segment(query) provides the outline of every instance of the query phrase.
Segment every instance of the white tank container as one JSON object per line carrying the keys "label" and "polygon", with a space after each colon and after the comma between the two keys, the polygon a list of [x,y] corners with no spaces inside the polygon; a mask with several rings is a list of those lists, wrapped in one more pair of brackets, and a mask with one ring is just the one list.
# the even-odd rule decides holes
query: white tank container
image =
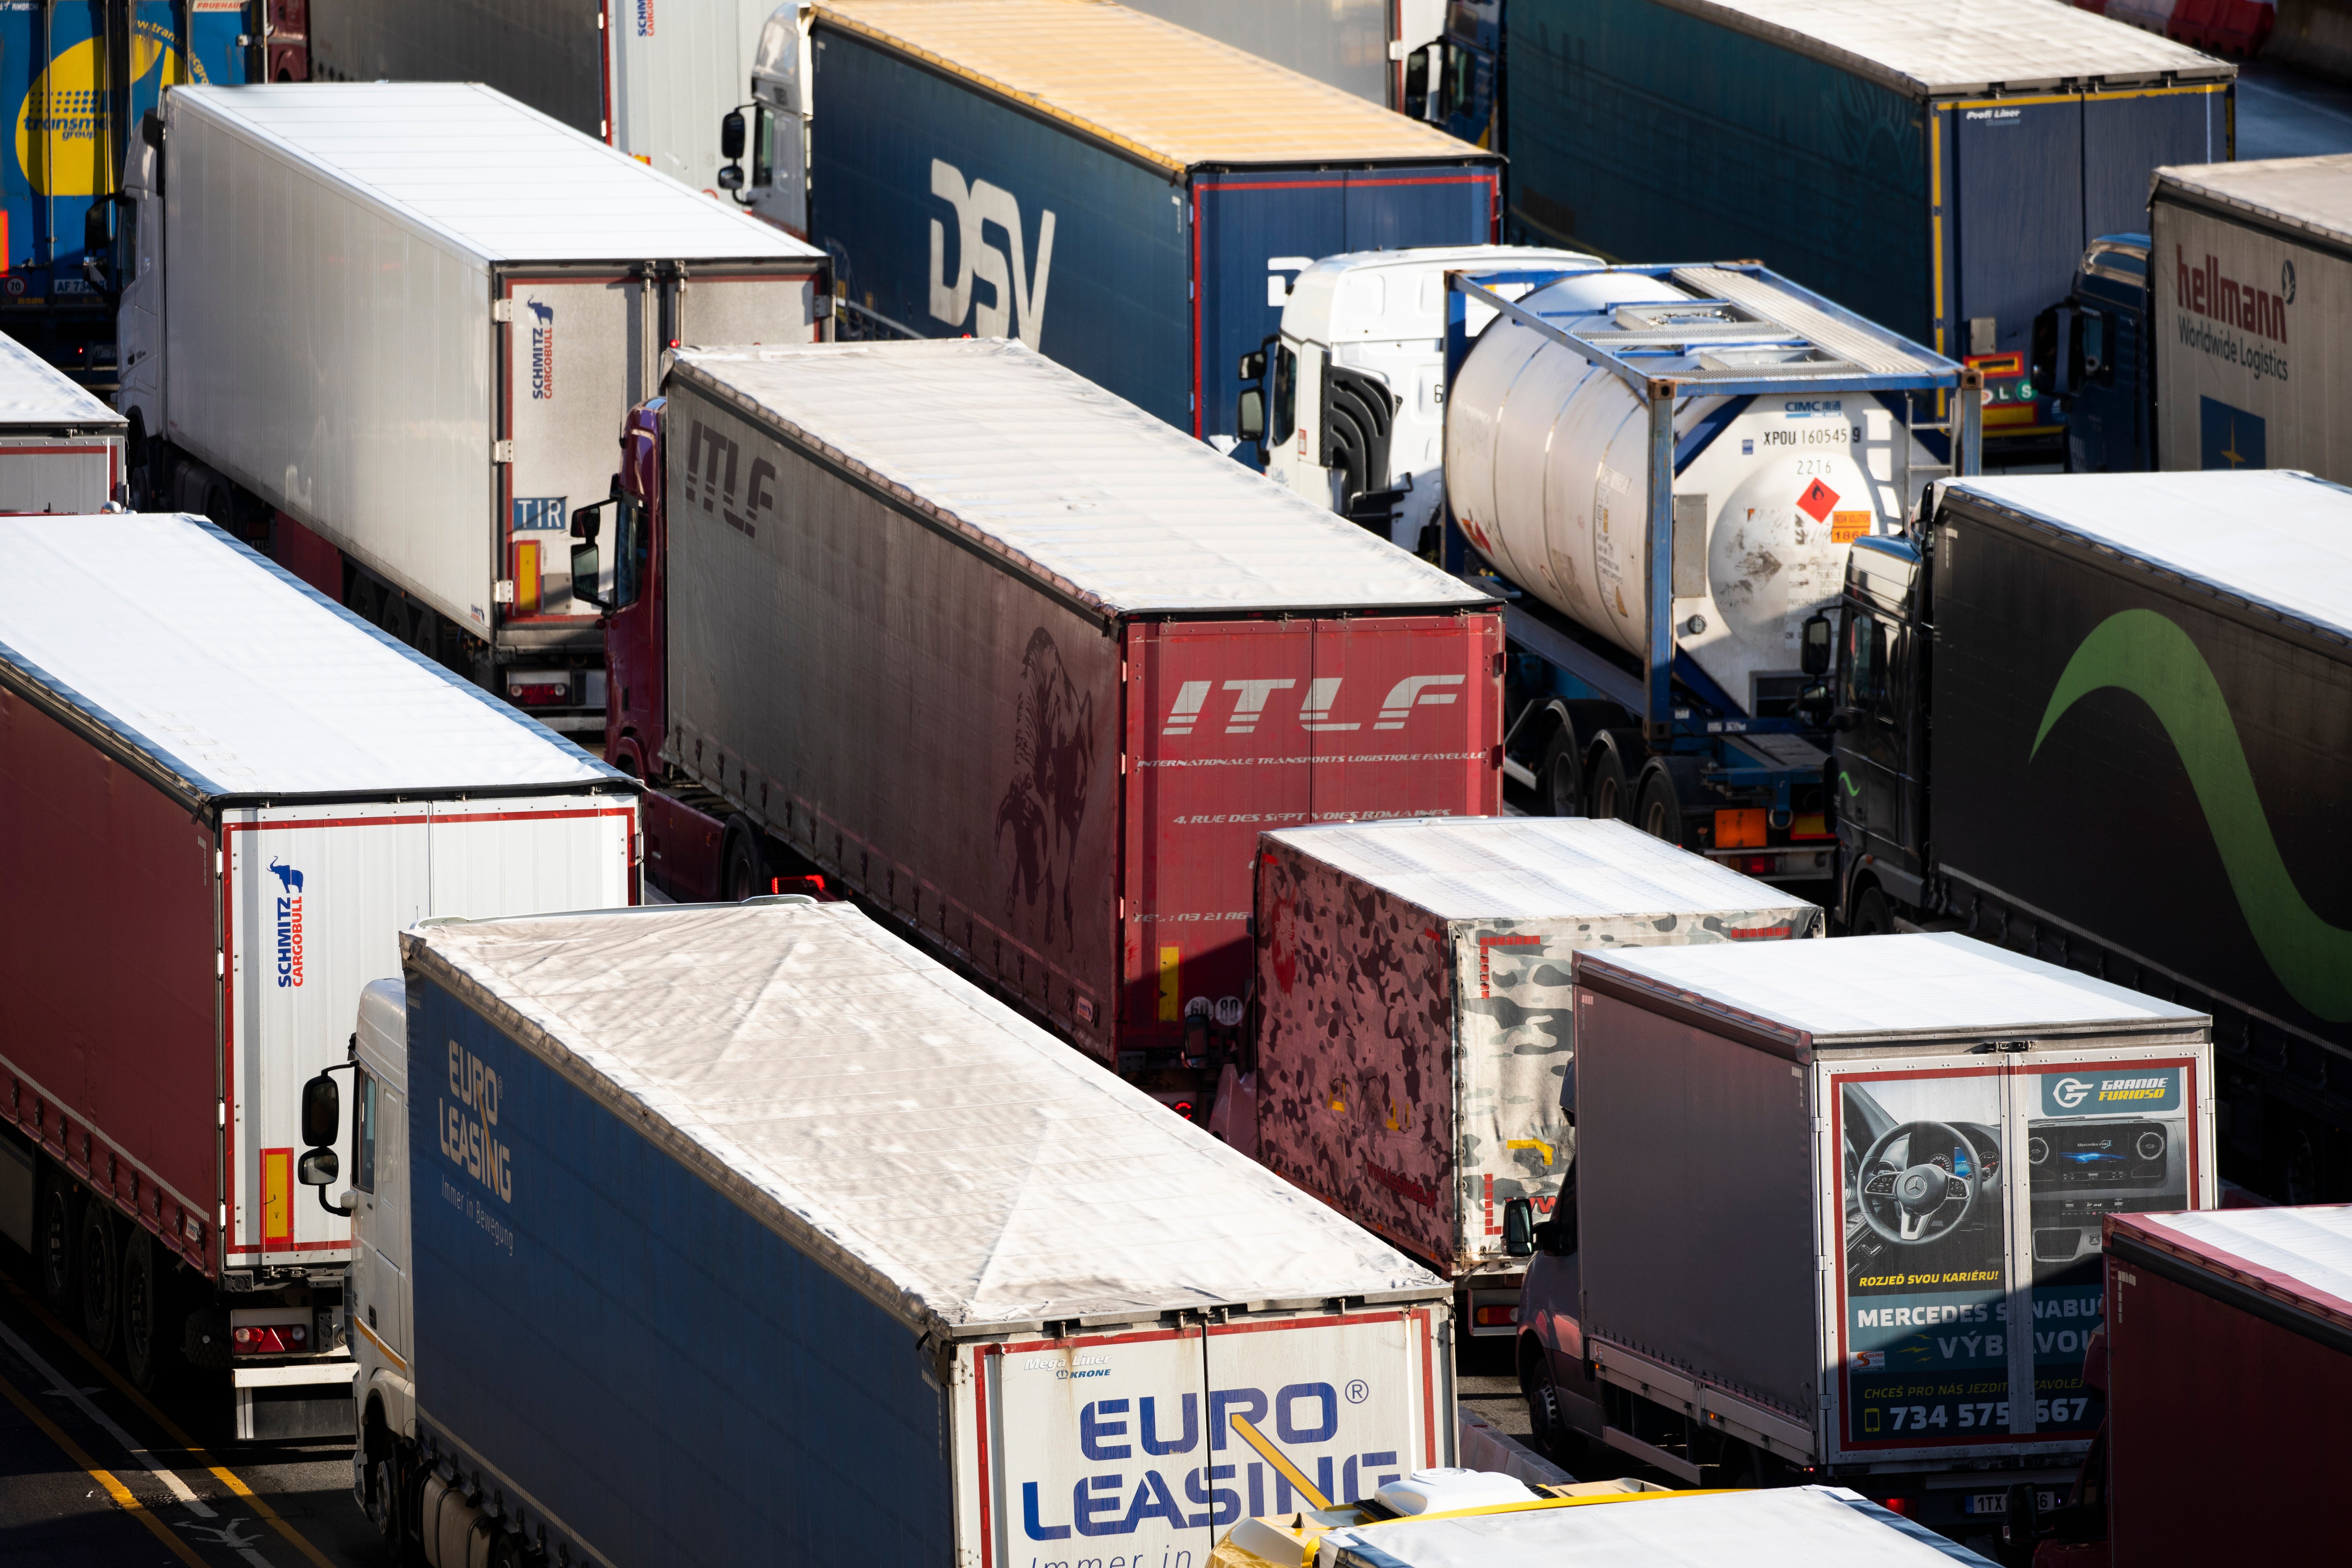
{"label": "white tank container", "polygon": [[[1886,405],[1872,395],[1812,395],[1799,391],[1738,399],[1691,395],[1676,403],[1673,617],[1677,646],[1747,713],[1757,712],[1759,689],[1801,679],[1799,630],[1807,616],[1837,601],[1852,539],[1897,530],[1934,461]],[[1508,319],[1496,320],[1471,350],[1451,388],[1444,451],[1445,491],[1465,536],[1512,584],[1636,656],[1648,645],[1644,551],[1648,495],[1648,413],[1627,383],[1553,339]],[[1576,275],[1527,297],[1522,307],[1571,331],[1633,330],[1657,323],[1659,310],[1738,288],[1749,308],[1799,332],[1827,319],[1792,297],[1777,311],[1769,286],[1702,268],[1664,278],[1616,270]],[[1708,355],[1662,357],[1660,377],[1730,368]],[[1839,347],[1857,348],[1864,337],[1847,328]]]}

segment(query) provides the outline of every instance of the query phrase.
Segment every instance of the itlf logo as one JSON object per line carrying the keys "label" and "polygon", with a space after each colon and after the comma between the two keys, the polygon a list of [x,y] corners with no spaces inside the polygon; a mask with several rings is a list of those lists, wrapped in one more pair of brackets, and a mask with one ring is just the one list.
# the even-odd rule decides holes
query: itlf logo
{"label": "itlf logo", "polygon": [[277,985],[280,988],[298,988],[304,983],[302,912],[304,877],[301,871],[273,858],[268,869],[281,881],[281,895],[276,901],[277,943]]}

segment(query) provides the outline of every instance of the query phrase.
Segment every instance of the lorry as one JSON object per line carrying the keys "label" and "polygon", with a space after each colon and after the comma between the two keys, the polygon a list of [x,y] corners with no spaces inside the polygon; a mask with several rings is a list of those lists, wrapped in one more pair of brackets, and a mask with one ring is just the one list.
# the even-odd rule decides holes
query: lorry
{"label": "lorry", "polygon": [[[508,921],[426,921],[402,935],[401,976],[371,983],[356,1007],[354,1217],[355,1495],[396,1553],[414,1543],[430,1568],[518,1561],[738,1563],[791,1551],[814,1562],[1014,1563],[1083,1551],[1131,1563],[1202,1562],[1223,1526],[1320,1497],[1360,1494],[1454,1458],[1453,1358],[1445,1286],[1399,1254],[1078,1055],[849,906],[788,895],[737,905],[603,910]],[[304,1089],[311,1180],[340,1181],[341,1086]]]}
{"label": "lorry", "polygon": [[1963,13],[1928,0],[1857,6],[1821,0],[1476,0],[1453,8],[1447,44],[1469,101],[1451,108],[1448,125],[1508,155],[1507,239],[1591,248],[1614,258],[1701,254],[1748,257],[1986,374],[1985,437],[2017,461],[2055,447],[2063,430],[2056,410],[2025,370],[2036,315],[2066,297],[2079,258],[2095,236],[2139,228],[2153,168],[2232,158],[2235,66],[2172,41],[2048,0],[1979,0]]}
{"label": "lorry", "polygon": [[[486,88],[460,84],[312,84],[173,89],[141,127],[125,181],[134,211],[136,278],[123,289],[120,329],[133,495],[212,516],[404,641],[570,733],[592,736],[604,726],[603,652],[594,609],[572,600],[566,554],[570,510],[609,497],[611,428],[654,388],[662,346],[680,340],[806,342],[819,334],[828,297],[822,255]],[[248,216],[261,200],[283,201],[287,219],[255,229]],[[351,255],[362,240],[373,269],[354,277]]]}
{"label": "lorry", "polygon": [[607,757],[648,783],[648,874],[675,899],[738,899],[807,873],[856,895],[1087,1052],[1199,1112],[1240,1022],[1250,978],[1250,862],[1260,828],[1344,817],[1492,815],[1500,808],[1500,624],[1487,595],[1302,500],[1013,341],[973,340],[677,351],[661,390],[622,431],[621,503],[609,560],[600,542],[579,545],[580,584],[609,608]]}
{"label": "lorry", "polygon": [[94,513],[122,499],[124,422],[120,414],[14,339],[0,336],[0,513],[51,512]]}
{"label": "lorry", "polygon": [[1433,53],[1444,32],[1444,0],[1128,0],[1133,8],[1192,29],[1412,118],[1426,119]]}
{"label": "lorry", "polygon": [[397,931],[419,918],[625,903],[634,899],[636,816],[634,782],[374,629],[197,517],[115,513],[0,520],[0,851],[12,893],[0,906],[0,1230],[30,1253],[39,1292],[56,1312],[145,1387],[168,1367],[225,1368],[235,1436],[268,1441],[352,1433],[351,1376],[341,1310],[351,1252],[345,1218],[297,1202],[295,1098],[302,1081],[341,1059],[362,985],[394,963]]}
{"label": "lorry", "polygon": [[1569,1094],[1578,1141],[1571,1180],[1552,1218],[1536,1226],[1522,1308],[1517,1363],[1539,1436],[1579,1435],[1701,1486],[1801,1480],[1852,1488],[1957,1541],[1999,1531],[2011,1486],[2062,1487],[2086,1451],[2099,1415],[2081,1377],[2086,1340],[2102,1320],[2104,1227],[2116,1215],[2214,1206],[2214,1050],[2204,1014],[1953,932],[1577,951],[1574,960],[1576,1054]]}
{"label": "lorry", "polygon": [[1529,1237],[1504,1225],[1515,1206],[1549,1218],[1577,1150],[1559,1092],[1576,1056],[1569,955],[1579,947],[1775,940],[1824,935],[1819,908],[1616,822],[1496,817],[1313,825],[1260,836],[1253,926],[1255,952],[1255,1136],[1244,1151],[1455,1283],[1457,1321],[1466,1337],[1514,1338]]}
{"label": "lorry", "polygon": [[1276,329],[1291,281],[1318,256],[1378,247],[1475,244],[1493,238],[1501,163],[1436,130],[1150,15],[1090,0],[819,0],[776,12],[753,85],[755,143],[788,148],[805,138],[807,170],[753,168],[745,186],[756,210],[812,237],[833,258],[844,336],[1013,336],[1131,403],[1225,450],[1236,447],[1237,391],[1226,370]]}
{"label": "lorry", "polygon": [[699,0],[679,5],[625,0],[321,0],[311,26],[314,79],[326,81],[468,81],[483,83],[712,197],[730,199],[718,176],[728,162],[714,109],[740,101],[762,28],[775,0]]}
{"label": "lorry", "polygon": [[2352,586],[2340,541],[2352,521],[2352,491],[2302,473],[2262,472],[2011,477],[1946,483],[1914,536],[1859,542],[1847,566],[1832,681],[1841,921],[1852,931],[1947,926],[2189,1004],[2216,1019],[2221,1164],[2233,1181],[2291,1204],[2352,1196],[2352,1100],[2344,1088],[2352,1013],[2343,984],[2352,910],[2340,894],[2352,844],[2338,818],[2337,736],[2352,668]]}
{"label": "lorry", "polygon": [[[2108,1418],[2099,1471],[2106,1561],[2169,1566],[2210,1561],[2221,1550],[2282,1562],[2326,1558],[2339,1540],[2328,1458],[2340,1451],[2336,1414],[2352,1390],[2352,1286],[2344,1265],[2352,1238],[2352,1212],[2340,1206],[2237,1209],[2208,1213],[2112,1215],[2106,1222]],[[2279,1489],[2269,1507],[2231,1508],[2195,1479],[2219,1473],[2263,1473]],[[2182,1357],[2184,1343],[2229,1347],[2225,1355]]]}
{"label": "lorry", "polygon": [[1220,1542],[1210,1568],[1259,1568],[1259,1564],[1314,1564],[1318,1568],[1449,1568],[1474,1562],[1485,1568],[1547,1568],[1561,1563],[1624,1562],[1693,1563],[1717,1561],[1735,1545],[1738,1562],[1772,1568],[1991,1568],[1993,1563],[1844,1488],[1817,1485],[1766,1490],[1676,1491],[1632,1478],[1520,1489],[1515,1497],[1494,1477],[1459,1470],[1416,1472],[1367,1498],[1325,1510],[1237,1521]]}
{"label": "lorry", "polygon": [[[1385,258],[1333,262],[1286,312],[1279,338],[1241,368],[1273,475],[1301,492],[1361,518],[1390,503],[1349,494],[1359,481],[1335,427],[1354,404],[1409,403],[1443,426],[1442,473],[1415,469],[1406,500],[1444,521],[1441,558],[1448,568],[1502,595],[1509,645],[1504,770],[1541,814],[1620,817],[1766,881],[1830,877],[1835,841],[1825,814],[1826,716],[1811,699],[1798,639],[1811,613],[1835,601],[1851,541],[1898,531],[1931,479],[1978,468],[1981,376],[1763,268],[1745,262],[1601,268],[1510,257],[1462,268],[1434,258],[1423,274]],[[1327,302],[1358,297],[1357,271],[1378,275],[1386,310],[1358,321]],[[1443,338],[1412,337],[1433,289],[1447,309]],[[1391,485],[1407,463],[1391,444]]]}
{"label": "lorry", "polygon": [[124,277],[120,189],[124,156],[141,119],[173,85],[301,79],[307,75],[306,0],[40,0],[0,9],[0,100],[19,137],[16,157],[0,160],[0,331],[68,373],[97,396],[110,395],[117,384],[115,298]]}

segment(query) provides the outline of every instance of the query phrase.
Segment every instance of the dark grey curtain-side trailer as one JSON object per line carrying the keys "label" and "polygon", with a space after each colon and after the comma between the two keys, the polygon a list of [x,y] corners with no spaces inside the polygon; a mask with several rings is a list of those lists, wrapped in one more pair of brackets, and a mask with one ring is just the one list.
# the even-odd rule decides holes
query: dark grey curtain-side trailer
{"label": "dark grey curtain-side trailer", "polygon": [[[483,1535],[564,1562],[872,1562],[1025,1565],[1041,1557],[1204,1564],[1213,1539],[1242,1516],[1301,1506],[1275,1456],[1330,1497],[1355,1496],[1454,1454],[1447,1289],[1417,1266],[1026,1023],[845,905],[784,899],[418,927],[404,940],[407,1172],[377,1163],[374,1184],[406,1193],[414,1220],[380,1237],[362,1210],[361,1245],[412,1246],[408,1343],[358,1346],[369,1500],[446,1568]],[[362,1147],[367,1119],[403,1115],[384,1084],[362,1079]]]}
{"label": "dark grey curtain-side trailer", "polygon": [[830,300],[822,252],[477,83],[374,82],[172,88],[126,157],[125,189],[134,204],[136,268],[122,294],[119,324],[133,493],[207,515],[408,645],[575,736],[602,729],[605,673],[597,611],[572,597],[568,554],[572,513],[610,495],[613,431],[627,410],[656,389],[664,347],[680,341],[803,342],[820,335]]}
{"label": "dark grey curtain-side trailer", "polygon": [[1903,541],[1867,541],[1850,560],[1836,688],[1846,722],[1835,752],[1844,918],[1852,931],[1889,930],[1895,919],[1948,927],[2193,1005],[2217,1020],[2223,1173],[2283,1201],[2343,1201],[2352,1189],[2352,827],[2344,816],[2343,759],[2352,752],[2352,592],[2340,542],[2352,523],[2352,491],[2302,474],[2213,472],[2026,478],[1956,482],[1944,488],[1921,550]]}

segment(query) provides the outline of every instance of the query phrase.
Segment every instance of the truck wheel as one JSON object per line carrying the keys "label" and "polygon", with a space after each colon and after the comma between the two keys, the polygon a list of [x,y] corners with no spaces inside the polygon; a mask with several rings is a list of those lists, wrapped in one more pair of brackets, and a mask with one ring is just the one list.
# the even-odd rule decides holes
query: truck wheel
{"label": "truck wheel", "polygon": [[65,1318],[78,1302],[79,1279],[77,1255],[79,1245],[79,1194],[72,1184],[45,1163],[36,1226],[37,1270],[43,1300],[54,1313]]}
{"label": "truck wheel", "polygon": [[165,1309],[171,1281],[167,1267],[161,1269],[150,1237],[143,1228],[132,1228],[122,1254],[121,1279],[121,1331],[125,1369],[132,1384],[143,1393],[152,1390],[163,1358],[157,1326],[169,1316]]}
{"label": "truck wheel", "polygon": [[769,878],[758,829],[739,815],[729,826],[720,894],[723,901],[738,902],[768,891]]}
{"label": "truck wheel", "polygon": [[1546,746],[1538,777],[1538,799],[1545,814],[1556,817],[1581,816],[1584,807],[1584,783],[1580,760],[1572,731],[1563,723],[1556,730]]}
{"label": "truck wheel", "polygon": [[1864,889],[1853,901],[1853,912],[1848,923],[1848,934],[1857,936],[1893,933],[1895,927],[1889,906],[1881,889],[1874,885]]}
{"label": "truck wheel", "polygon": [[1641,785],[1636,824],[1644,833],[1671,844],[1681,845],[1683,834],[1683,821],[1680,803],[1673,778],[1664,769],[1653,769]]}
{"label": "truck wheel", "polygon": [[1614,745],[1603,745],[1591,768],[1587,791],[1585,815],[1591,818],[1629,820],[1633,802],[1622,760]]}
{"label": "truck wheel", "polygon": [[104,1357],[112,1351],[118,1331],[121,1286],[121,1256],[116,1247],[110,1209],[103,1203],[94,1199],[84,1202],[80,1226],[81,1325],[86,1341],[94,1352]]}

